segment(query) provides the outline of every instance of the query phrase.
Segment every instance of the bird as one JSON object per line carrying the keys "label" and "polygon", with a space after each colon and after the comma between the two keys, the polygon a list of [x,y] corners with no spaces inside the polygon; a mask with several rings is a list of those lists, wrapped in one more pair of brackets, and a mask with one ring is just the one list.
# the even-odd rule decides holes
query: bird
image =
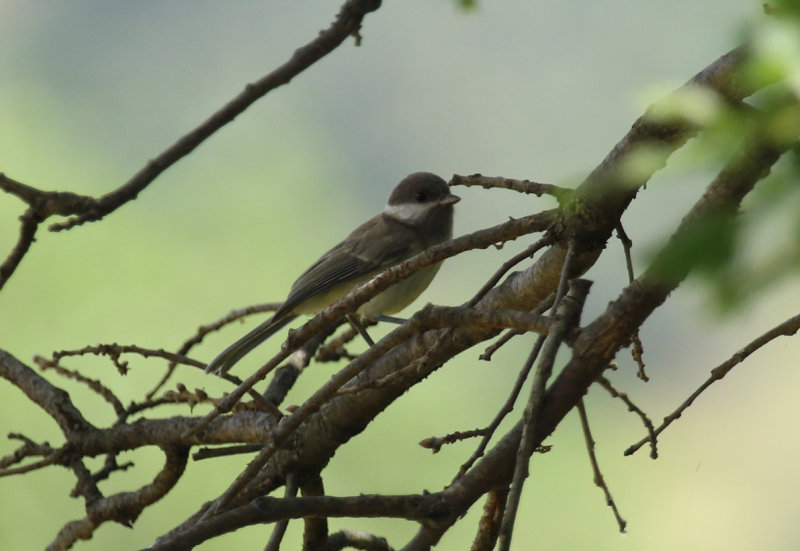
{"label": "bird", "polygon": [[[454,214],[453,206],[461,198],[452,194],[446,182],[437,175],[427,172],[416,172],[402,179],[393,190],[383,211],[357,227],[342,241],[326,252],[297,278],[284,301],[271,317],[228,347],[207,365],[206,373],[224,374],[247,354],[299,315],[316,313],[347,295],[352,289],[391,267],[433,246],[451,239]],[[362,319],[376,320],[400,311],[410,304],[427,288],[439,269],[441,262],[424,268],[380,293],[359,307],[356,315]],[[349,318],[365,337],[356,320]]]}

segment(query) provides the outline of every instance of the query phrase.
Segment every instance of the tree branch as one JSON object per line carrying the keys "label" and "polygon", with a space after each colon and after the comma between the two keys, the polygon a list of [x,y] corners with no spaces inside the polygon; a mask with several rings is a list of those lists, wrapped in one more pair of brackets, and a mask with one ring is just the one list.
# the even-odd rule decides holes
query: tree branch
{"label": "tree branch", "polygon": [[342,6],[335,20],[328,29],[321,31],[312,41],[296,50],[288,61],[262,78],[247,85],[241,93],[197,127],[149,162],[123,186],[99,198],[93,208],[64,222],[50,226],[52,231],[66,230],[86,222],[97,221],[136,197],[165,170],[192,151],[220,128],[232,121],[256,101],[274,89],[289,83],[292,79],[338,47],[346,39],[359,31],[363,18],[380,7],[382,0],[347,0]]}
{"label": "tree branch", "polygon": [[684,411],[706,390],[715,382],[720,380],[736,366],[762,347],[780,336],[791,336],[800,331],[800,315],[796,315],[773,328],[760,336],[735,353],[730,358],[713,369],[707,380],[699,387],[674,411],[666,417],[661,425],[652,431],[652,435],[649,435],[625,450],[624,455],[631,455],[646,443],[651,442],[672,423],[681,417]]}
{"label": "tree branch", "polygon": [[114,521],[130,526],[138,517],[144,508],[160,499],[177,483],[185,468],[188,455],[188,447],[176,447],[163,447],[166,458],[165,465],[152,482],[133,492],[122,492],[106,498],[99,496],[87,503],[87,515],[84,519],[68,523],[59,533],[51,544],[47,546],[47,551],[68,550],[78,539],[89,539],[97,528],[106,521]]}
{"label": "tree branch", "polygon": [[96,198],[65,192],[43,191],[14,180],[0,173],[0,189],[15,195],[30,206],[23,216],[19,240],[7,258],[0,266],[0,289],[11,276],[32,244],[38,224],[53,215],[73,216],[64,222],[52,224],[49,229],[55,231],[67,230],[87,222],[97,221],[134,199],[164,171],[191,152],[219,129],[233,120],[255,102],[272,90],[288,83],[295,77],[335,49],[350,36],[355,36],[357,46],[361,38],[359,33],[363,19],[369,13],[378,9],[382,0],[347,0],[342,6],[333,23],[310,42],[296,50],[288,61],[260,79],[247,85],[241,93],[193,130],[177,140],[174,144],[152,159],[127,182],[115,190]]}
{"label": "tree branch", "polygon": [[53,418],[65,434],[88,430],[94,428],[73,404],[68,393],[56,387],[4,350],[0,349],[0,376],[6,379],[25,393],[28,398]]}
{"label": "tree branch", "polygon": [[233,509],[201,522],[167,540],[157,542],[147,549],[154,551],[177,551],[190,548],[209,539],[249,525],[273,522],[280,520],[309,517],[400,518],[410,520],[426,520],[449,514],[451,508],[440,492],[424,495],[402,495],[398,496],[376,495],[362,495],[351,497],[318,496],[277,498],[264,496],[257,498],[247,505]]}

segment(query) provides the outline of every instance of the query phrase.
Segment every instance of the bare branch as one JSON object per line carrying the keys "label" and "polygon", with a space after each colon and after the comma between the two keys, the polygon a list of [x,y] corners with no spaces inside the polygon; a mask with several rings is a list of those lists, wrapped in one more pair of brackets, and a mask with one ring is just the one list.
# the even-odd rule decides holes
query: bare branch
{"label": "bare branch", "polygon": [[545,337],[540,335],[533,347],[527,359],[519,373],[509,396],[490,424],[485,430],[485,433],[478,446],[471,456],[460,468],[456,478],[463,476],[484,453],[490,440],[505,417],[513,411],[514,405],[529,374],[537,358],[544,343]]}
{"label": "bare branch", "polygon": [[627,234],[624,229],[621,222],[619,222],[615,229],[616,229],[617,237],[620,241],[623,247],[624,255],[625,257],[629,283],[635,279],[631,255],[632,241]]}
{"label": "bare branch", "polygon": [[628,407],[628,410],[637,414],[644,425],[648,435],[646,440],[650,443],[651,451],[650,457],[655,460],[658,456],[657,441],[657,436],[652,422],[644,411],[632,402],[626,393],[621,392],[613,386],[611,382],[606,377],[602,376],[597,379],[598,384],[608,391],[612,397],[621,399]]}
{"label": "bare branch", "polygon": [[30,209],[41,222],[52,215],[65,216],[82,213],[95,204],[95,199],[69,192],[59,192],[43,191],[12,179],[0,172],[0,189],[17,197],[29,205]]}
{"label": "bare branch", "polygon": [[0,459],[0,469],[4,469],[19,462],[28,457],[37,456],[41,456],[46,457],[52,454],[55,450],[46,442],[39,444],[19,433],[9,433],[8,438],[14,440],[19,440],[23,442],[21,446],[11,454]]}
{"label": "bare branch", "polygon": [[4,468],[0,469],[0,477],[11,476],[25,473],[40,469],[47,466],[58,463],[61,459],[63,455],[54,453],[47,456],[43,459],[26,465],[14,468]]}
{"label": "bare branch", "polygon": [[[126,372],[128,367],[127,362],[120,362],[119,357],[125,353],[131,353],[139,355],[145,358],[152,357],[159,357],[173,362],[187,365],[199,368],[205,368],[203,363],[184,356],[161,349],[151,349],[145,348],[135,345],[120,345],[115,343],[88,346],[75,350],[65,350],[54,352],[52,361],[56,362],[62,358],[69,357],[80,356],[90,354],[99,356],[104,355],[110,357],[114,364],[123,376]],[[52,363],[42,359],[42,364],[47,364]]]}
{"label": "bare branch", "polygon": [[6,379],[26,394],[29,399],[52,417],[56,421],[63,432],[67,434],[77,431],[90,430],[92,426],[72,403],[68,393],[54,386],[30,368],[18,361],[15,357],[3,350],[0,350],[0,376]]}
{"label": "bare branch", "polygon": [[68,550],[79,539],[89,539],[97,528],[106,521],[114,521],[130,526],[138,517],[144,508],[160,499],[177,483],[185,468],[188,455],[188,448],[174,446],[163,448],[166,458],[164,467],[152,482],[133,492],[124,492],[107,497],[95,496],[91,500],[87,500],[87,515],[84,519],[72,522],[63,527],[52,543],[48,546],[48,550]]}
{"label": "bare branch", "polygon": [[165,170],[192,151],[214,133],[233,120],[255,102],[272,90],[288,83],[295,77],[335,49],[350,36],[359,31],[362,21],[366,14],[379,9],[381,0],[347,0],[341,8],[335,20],[328,29],[322,31],[309,43],[297,49],[288,61],[262,78],[247,85],[241,93],[193,130],[179,139],[175,143],[149,162],[124,185],[98,199],[96,206],[68,221],[50,226],[51,231],[65,230],[87,222],[97,221],[136,197]]}
{"label": "bare branch", "polygon": [[475,430],[463,431],[458,431],[439,437],[429,437],[419,442],[419,446],[432,450],[433,453],[437,453],[441,450],[442,446],[472,438],[485,435],[486,433],[486,429],[473,429]]}
{"label": "bare branch", "polygon": [[625,519],[621,516],[600,469],[595,452],[595,442],[591,433],[588,421],[588,417],[583,400],[580,400],[577,405],[578,411],[586,446],[593,472],[593,480],[596,485],[603,490],[607,505],[610,507],[614,515],[621,533],[625,533],[626,523]]}
{"label": "bare branch", "polygon": [[507,331],[499,338],[485,349],[479,357],[480,360],[491,361],[494,354],[514,337],[524,334],[524,331],[513,329]]}
{"label": "bare branch", "polygon": [[624,455],[630,455],[637,451],[641,446],[655,438],[672,423],[681,417],[684,411],[707,389],[715,382],[721,380],[736,366],[762,347],[778,337],[783,336],[792,336],[800,330],[800,314],[783,322],[760,336],[738,351],[727,360],[713,369],[708,379],[697,389],[674,411],[664,418],[663,423],[653,431],[653,435],[642,439],[625,450]]}
{"label": "bare branch", "polygon": [[[320,362],[334,362],[342,359],[353,360],[356,356],[349,353],[344,347],[348,343],[352,341],[358,334],[355,329],[350,326],[345,330],[339,336],[326,342],[324,346],[320,347],[315,357],[315,361]],[[368,326],[373,322],[373,320],[365,320],[363,325]]]}
{"label": "bare branch", "polygon": [[450,186],[479,186],[486,189],[495,188],[509,189],[515,191],[527,194],[534,194],[540,197],[543,195],[551,195],[561,202],[567,198],[573,190],[549,184],[534,182],[527,180],[518,180],[501,177],[487,177],[480,174],[475,174],[467,176],[455,175],[451,178]]}
{"label": "bare branch", "polygon": [[[177,353],[178,356],[185,357],[193,348],[204,340],[205,336],[233,322],[253,314],[277,310],[281,303],[268,303],[263,304],[250,306],[240,309],[234,310],[222,318],[208,325],[200,326],[194,336],[187,340],[179,349]],[[166,383],[173,373],[179,362],[178,360],[171,360],[162,378],[146,396],[146,400],[150,400]]]}
{"label": "bare branch", "polygon": [[536,242],[504,263],[500,267],[484,285],[467,304],[469,307],[474,306],[485,296],[487,292],[493,288],[508,271],[521,262],[526,259],[532,258],[536,252],[553,243],[553,236],[545,235]]}
{"label": "bare branch", "polygon": [[168,539],[156,542],[149,548],[153,551],[176,551],[189,548],[209,539],[245,526],[273,522],[284,519],[293,519],[313,516],[367,518],[381,517],[414,520],[430,520],[449,513],[450,507],[440,492],[423,495],[362,495],[351,497],[310,496],[306,497],[283,498],[263,497],[257,498],[247,505],[230,510],[199,522],[190,528]]}
{"label": "bare branch", "polygon": [[29,208],[20,218],[21,223],[19,239],[4,262],[0,266],[0,288],[1,290],[14,272],[34,241],[40,220],[33,209]]}
{"label": "bare branch", "polygon": [[[95,483],[107,479],[111,473],[118,471],[125,471],[134,465],[133,462],[128,461],[121,464],[117,462],[117,453],[110,453],[106,455],[106,459],[102,468],[94,474],[91,474],[91,478]],[[77,494],[78,487],[69,495],[72,497],[77,497],[78,493]]]}
{"label": "bare branch", "polygon": [[[110,403],[111,403],[121,422],[132,414],[158,405],[183,401],[192,405],[204,401],[213,401],[216,405],[220,401],[212,399],[199,390],[191,394],[181,384],[177,393],[168,390],[160,399],[154,400],[146,398],[144,402],[131,404],[128,408],[124,407],[109,389],[96,380],[87,378],[75,371],[66,369],[59,365],[59,359],[67,357],[75,357],[89,354],[101,356],[108,356],[121,374],[127,374],[128,363],[120,360],[121,354],[136,354],[145,358],[152,357],[162,358],[170,361],[170,365],[182,364],[201,369],[205,369],[205,364],[193,359],[161,349],[149,349],[134,345],[121,345],[112,343],[87,346],[76,350],[63,350],[54,352],[50,360],[37,355],[33,360],[44,369],[52,368],[60,374],[86,384]],[[257,392],[248,389],[247,393],[261,410],[271,413],[276,419],[282,416],[281,412]],[[242,383],[240,378],[225,373],[222,378],[238,386]]]}
{"label": "bare branch", "polygon": [[192,151],[218,130],[232,121],[252,104],[272,90],[288,83],[295,77],[335,49],[350,36],[355,36],[357,46],[361,39],[359,32],[363,18],[380,7],[382,0],[347,0],[342,6],[334,22],[307,44],[297,49],[288,61],[257,81],[247,85],[241,93],[193,130],[179,139],[175,143],[149,162],[127,182],[115,190],[97,199],[68,192],[55,192],[43,191],[14,180],[0,173],[0,189],[16,196],[28,204],[29,208],[21,218],[20,238],[5,261],[0,266],[0,290],[13,273],[33,242],[39,224],[52,215],[73,216],[64,222],[50,225],[50,231],[62,231],[85,223],[99,220],[135,198],[163,172]]}
{"label": "bare branch", "polygon": [[117,415],[123,415],[126,409],[120,401],[108,387],[102,384],[99,380],[86,377],[76,371],[65,368],[58,364],[57,359],[54,361],[49,361],[37,355],[34,360],[40,367],[43,370],[51,369],[60,375],[84,384],[90,389],[96,393],[112,406]]}
{"label": "bare branch", "polygon": [[637,366],[637,370],[636,374],[639,379],[645,382],[649,382],[649,378],[646,373],[645,369],[645,365],[643,357],[644,352],[643,345],[639,336],[638,331],[632,335],[630,340],[631,350],[631,354]]}
{"label": "bare branch", "polygon": [[196,461],[219,457],[249,453],[253,453],[259,451],[264,447],[263,444],[243,444],[239,445],[216,448],[201,448],[191,456]]}

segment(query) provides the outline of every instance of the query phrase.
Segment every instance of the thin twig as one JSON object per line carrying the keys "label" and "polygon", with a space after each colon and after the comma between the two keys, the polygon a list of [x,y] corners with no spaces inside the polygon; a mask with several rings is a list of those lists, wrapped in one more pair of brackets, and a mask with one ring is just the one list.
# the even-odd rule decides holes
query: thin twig
{"label": "thin twig", "polygon": [[[617,236],[621,243],[623,248],[628,276],[628,282],[631,283],[635,279],[632,260],[631,251],[633,243],[625,231],[621,222],[618,223],[615,229]],[[644,382],[650,381],[645,370],[645,364],[643,358],[643,345],[637,331],[631,337],[631,354],[637,366],[637,377]]]}
{"label": "thin twig", "polygon": [[505,262],[490,278],[467,304],[469,307],[475,306],[500,280],[508,271],[521,262],[526,259],[532,258],[536,252],[553,243],[552,235],[547,234],[521,252]]}
{"label": "thin twig", "polygon": [[[118,463],[116,453],[108,453],[106,457],[103,467],[95,473],[91,475],[92,479],[95,483],[102,481],[108,478],[112,472],[125,471],[134,466],[133,462],[129,461],[122,463]],[[70,496],[71,497],[77,497],[77,493],[74,489]]]}
{"label": "thin twig", "polygon": [[643,357],[643,345],[639,336],[638,330],[631,335],[631,354],[637,366],[637,377],[644,382],[648,382],[649,378],[645,371],[645,365]]}
{"label": "thin twig", "polygon": [[[181,401],[181,396],[175,394],[170,390],[164,398],[157,400],[146,400],[142,403],[132,403],[128,408],[124,408],[111,391],[98,382],[87,378],[78,373],[61,367],[58,362],[61,358],[87,355],[87,354],[108,356],[123,375],[128,370],[128,363],[120,360],[121,355],[127,353],[137,354],[145,358],[152,357],[158,357],[179,364],[187,365],[201,369],[205,369],[205,363],[161,349],[149,349],[133,345],[121,345],[112,343],[88,346],[75,350],[63,350],[54,352],[50,360],[36,355],[34,361],[43,368],[54,368],[61,374],[86,383],[113,405],[118,417],[118,422],[122,422],[133,413],[164,403]],[[281,412],[258,393],[248,388],[246,392],[260,409],[272,414],[276,418],[282,417]],[[197,390],[195,399],[190,395],[183,396],[184,401],[191,404],[207,400],[202,391]],[[230,374],[225,374],[221,376],[238,387],[243,382],[239,378]],[[187,390],[179,388],[178,392],[182,393]],[[216,400],[216,405],[221,402]]]}
{"label": "thin twig", "polygon": [[557,308],[562,299],[566,294],[569,280],[571,278],[572,264],[575,252],[575,241],[570,239],[568,243],[564,258],[558,286],[553,303]]}
{"label": "thin twig", "polygon": [[37,356],[37,362],[57,363],[61,358],[88,355],[106,356],[110,358],[122,375],[128,370],[128,363],[119,361],[120,355],[128,353],[139,355],[145,358],[156,357],[182,364],[204,369],[205,364],[191,358],[161,349],[149,349],[134,345],[122,345],[114,343],[91,345],[79,349],[55,351],[52,355],[52,361]]}
{"label": "thin twig", "polygon": [[491,361],[492,357],[499,349],[510,341],[514,337],[524,334],[526,332],[515,329],[509,329],[500,337],[483,351],[479,357],[480,360],[487,361]]}
{"label": "thin twig", "polygon": [[627,406],[629,411],[633,412],[639,416],[648,434],[647,438],[650,443],[651,451],[650,455],[652,459],[657,459],[658,455],[657,444],[657,436],[652,422],[644,411],[633,403],[627,395],[615,388],[611,382],[605,376],[600,376],[597,381],[600,386],[607,390],[612,397],[621,399]]}
{"label": "thin twig", "polygon": [[432,353],[440,342],[446,342],[450,335],[449,331],[458,327],[483,327],[500,328],[514,326],[526,331],[533,331],[544,335],[549,331],[550,322],[549,318],[535,314],[503,309],[485,309],[479,310],[465,307],[454,307],[434,306],[429,304],[426,308],[424,316],[420,316],[419,321],[426,329],[446,328],[448,330],[441,334],[433,348],[420,357],[411,362],[405,367],[388,374],[382,378],[375,380],[369,380],[359,384],[348,386],[339,390],[337,394],[354,394],[366,389],[376,389],[391,385],[397,380],[401,380],[410,373],[414,373],[420,366],[425,364]]}
{"label": "thin twig", "polygon": [[[513,337],[521,335],[525,333],[525,331],[514,329],[509,329],[496,341],[485,349],[483,353],[479,357],[480,360],[487,361],[491,361],[492,357],[499,349],[510,341]],[[552,307],[555,296],[555,292],[552,293],[538,304],[535,308],[531,310],[531,314],[541,314]]]}
{"label": "thin twig", "polygon": [[[649,378],[646,373],[643,355],[643,346],[637,330],[631,337],[631,355],[637,365],[637,377],[644,382],[648,382]],[[629,283],[633,282],[635,278],[634,273],[631,253],[631,249],[633,244],[620,221],[616,227],[617,236],[623,247]]]}
{"label": "thin twig", "polygon": [[18,240],[6,259],[0,266],[0,288],[1,290],[14,272],[34,241],[36,232],[38,228],[40,221],[33,208],[29,208],[20,218],[21,223],[20,228],[20,235]]}
{"label": "thin twig", "polygon": [[48,466],[58,462],[60,459],[60,454],[53,454],[33,463],[13,468],[6,468],[0,469],[0,477],[10,476],[22,474]]}
{"label": "thin twig", "polygon": [[[654,430],[654,435],[658,436],[671,424],[682,416],[684,411],[708,388],[715,382],[721,380],[737,365],[743,361],[753,353],[779,336],[793,336],[800,328],[800,313],[776,326],[760,336],[738,351],[725,361],[713,369],[705,382],[698,388],[674,411],[664,418],[663,423]],[[642,446],[653,438],[649,435],[625,450],[624,455],[631,455]]]}
{"label": "thin twig", "polygon": [[56,451],[46,442],[39,444],[19,433],[10,433],[6,436],[12,440],[19,440],[24,443],[12,453],[0,459],[0,469],[8,467],[19,462],[28,457],[35,456],[41,456],[45,457],[50,455]]}
{"label": "thin twig", "polygon": [[[125,410],[118,418],[116,422],[118,425],[124,423],[134,414],[163,405],[172,404],[186,404],[191,411],[198,404],[205,403],[216,405],[220,399],[209,396],[202,388],[195,388],[193,392],[186,388],[182,383],[178,383],[175,390],[165,390],[159,398],[139,402],[131,402]],[[276,415],[274,411],[264,406],[262,397],[256,393],[259,401],[257,403],[255,396],[253,404],[263,411],[271,412],[275,418],[279,418],[280,414]]]}
{"label": "thin twig", "polygon": [[[182,345],[176,353],[180,356],[186,356],[191,350],[195,346],[201,343],[208,334],[212,333],[233,322],[253,314],[277,310],[281,303],[267,303],[265,304],[254,305],[232,311],[217,321],[199,327],[194,335],[186,341]],[[164,374],[154,387],[150,390],[146,396],[146,400],[150,400],[167,382],[176,368],[179,362],[171,360]]]}
{"label": "thin twig", "polygon": [[452,186],[479,186],[486,189],[493,188],[498,188],[507,189],[527,194],[534,194],[538,196],[547,195],[553,196],[561,202],[567,198],[574,190],[550,184],[534,182],[527,180],[518,180],[501,177],[489,177],[477,174],[467,176],[457,175],[453,175],[450,184]]}
{"label": "thin twig", "polygon": [[621,533],[625,533],[626,522],[620,514],[606,482],[599,467],[595,451],[595,442],[592,436],[589,425],[584,401],[580,400],[577,404],[577,408],[579,415],[586,446],[593,472],[593,480],[595,484],[603,490],[607,505],[610,507],[615,517]]}
{"label": "thin twig", "polygon": [[65,368],[58,363],[58,356],[54,354],[54,361],[48,360],[40,356],[35,356],[34,361],[42,370],[51,369],[60,375],[84,384],[90,389],[95,392],[111,405],[118,416],[124,414],[125,408],[122,403],[107,386],[103,385],[99,380],[86,377],[77,371]]}
{"label": "thin twig", "polygon": [[539,336],[523,366],[518,375],[514,385],[507,399],[490,424],[486,427],[484,436],[476,449],[471,456],[460,468],[454,480],[456,480],[465,474],[479,458],[483,456],[490,440],[505,417],[513,411],[514,405],[529,374],[540,352],[545,340],[545,336]]}
{"label": "thin twig", "polygon": [[[435,352],[438,348],[440,340],[437,340],[429,351],[408,363],[405,367],[394,371],[378,379],[370,379],[360,382],[353,381],[337,391],[337,396],[350,395],[355,395],[366,390],[375,390],[390,387],[418,372],[419,368],[427,362],[432,352]],[[447,328],[442,334],[449,332]]]}
{"label": "thin twig", "polygon": [[436,437],[434,436],[426,438],[419,442],[419,445],[424,448],[430,449],[434,453],[438,453],[444,445],[450,444],[479,436],[485,435],[487,429],[474,429],[467,431],[455,431],[444,436]]}
{"label": "thin twig", "polygon": [[632,242],[623,227],[621,222],[619,222],[616,227],[617,236],[621,243],[622,244],[625,258],[629,284],[635,279],[631,254]]}
{"label": "thin twig", "polygon": [[215,448],[201,448],[192,455],[192,459],[197,461],[212,458],[256,452],[260,450],[264,447],[264,444],[240,444],[230,446]]}

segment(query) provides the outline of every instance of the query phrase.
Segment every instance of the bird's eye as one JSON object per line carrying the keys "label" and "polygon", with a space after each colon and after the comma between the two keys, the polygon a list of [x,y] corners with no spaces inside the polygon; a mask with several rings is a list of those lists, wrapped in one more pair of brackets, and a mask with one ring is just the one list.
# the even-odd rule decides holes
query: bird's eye
{"label": "bird's eye", "polygon": [[415,197],[416,201],[421,203],[425,201],[427,197],[425,193],[426,192],[424,192],[420,191],[416,192]]}

